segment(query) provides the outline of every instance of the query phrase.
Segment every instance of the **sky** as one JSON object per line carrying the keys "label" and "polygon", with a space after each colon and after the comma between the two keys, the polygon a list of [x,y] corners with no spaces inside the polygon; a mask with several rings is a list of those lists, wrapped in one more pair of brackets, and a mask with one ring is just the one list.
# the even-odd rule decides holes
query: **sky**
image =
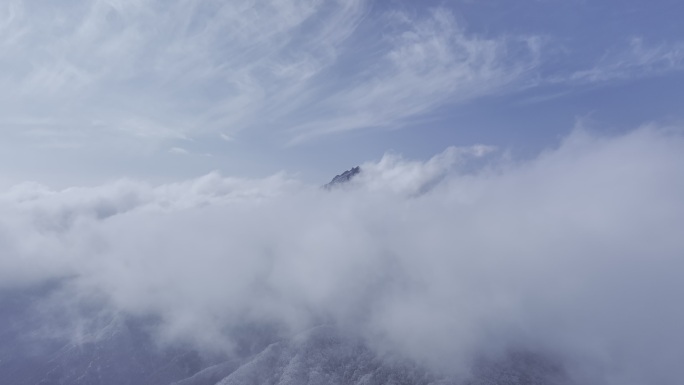
{"label": "sky", "polygon": [[[684,346],[681,272],[684,266],[684,127],[681,104],[684,97],[684,3],[677,1],[338,1],[42,1],[7,0],[0,9],[0,294],[60,282],[44,302],[46,329],[82,344],[100,337],[88,325],[95,321],[78,313],[79,304],[97,302],[105,313],[157,318],[156,336],[160,342],[185,342],[202,349],[231,350],[231,332],[245,323],[276,323],[292,334],[325,320],[364,340],[379,352],[392,352],[441,371],[464,367],[478,358],[521,348],[559,359],[578,384],[680,384]],[[348,184],[329,191],[319,187],[335,175],[358,164],[363,171]],[[50,318],[65,311],[74,322],[52,326]]]}
{"label": "sky", "polygon": [[520,158],[528,158],[556,145],[578,125],[609,133],[627,132],[647,123],[674,124],[682,121],[681,102],[684,92],[684,27],[679,19],[684,5],[676,0],[644,1],[560,1],[548,0],[513,2],[501,0],[455,1],[286,0],[278,1],[97,0],[36,1],[8,0],[0,4],[0,180],[5,187],[27,179],[56,187],[98,183],[128,176],[159,182],[195,177],[214,171],[242,177],[265,177],[283,171],[310,182],[323,183],[339,172],[392,151],[424,160],[452,145],[463,146],[479,144],[497,146]]}

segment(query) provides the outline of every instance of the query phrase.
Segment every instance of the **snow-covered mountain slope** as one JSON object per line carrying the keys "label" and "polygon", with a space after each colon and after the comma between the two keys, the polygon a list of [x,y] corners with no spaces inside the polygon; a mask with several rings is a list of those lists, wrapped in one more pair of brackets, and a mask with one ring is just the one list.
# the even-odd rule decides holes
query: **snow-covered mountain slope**
{"label": "snow-covered mountain slope", "polygon": [[0,297],[0,383],[16,385],[105,385],[113,384],[142,385],[167,384],[191,375],[207,365],[195,350],[181,347],[160,347],[153,338],[149,322],[118,314],[109,313],[98,306],[78,309],[80,314],[74,318],[73,309],[51,309],[45,300],[53,293],[55,288],[49,286],[36,289],[3,293]]}
{"label": "snow-covered mountain slope", "polygon": [[[362,385],[406,384],[435,385],[553,385],[568,384],[561,367],[533,354],[516,352],[499,361],[481,361],[474,366],[470,375],[459,377],[436,373],[408,360],[380,356],[367,346],[360,339],[346,336],[333,326],[319,326],[287,339],[271,344],[261,352],[233,370],[231,363],[213,367],[188,380],[180,382],[176,385],[247,385],[258,384],[281,385],[345,385],[349,384]],[[228,373],[221,381],[215,382],[217,372]]]}
{"label": "snow-covered mountain slope", "polygon": [[[28,385],[226,385],[269,384],[273,385],[326,384],[379,385],[383,384],[526,385],[554,385],[567,384],[562,368],[538,356],[527,353],[514,353],[499,361],[481,361],[475,365],[469,377],[457,377],[437,373],[409,360],[377,354],[362,338],[344,333],[334,325],[320,325],[295,335],[278,335],[266,327],[248,326],[240,337],[243,347],[230,356],[204,355],[186,346],[160,346],[153,340],[153,322],[120,315],[113,315],[96,308],[91,309],[89,322],[80,343],[48,331],[55,325],[46,325],[45,310],[40,308],[42,298],[50,294],[50,287],[35,290],[3,295],[0,300],[0,378],[3,384]],[[52,321],[60,323],[61,314],[52,314]]]}

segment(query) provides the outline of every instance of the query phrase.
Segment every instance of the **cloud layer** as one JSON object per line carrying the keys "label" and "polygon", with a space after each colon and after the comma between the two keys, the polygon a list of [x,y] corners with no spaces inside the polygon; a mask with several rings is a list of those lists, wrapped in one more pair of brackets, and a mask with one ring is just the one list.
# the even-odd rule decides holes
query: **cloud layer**
{"label": "cloud layer", "polygon": [[0,195],[0,283],[5,290],[30,286],[58,278],[67,279],[66,292],[83,301],[95,293],[114,311],[158,317],[160,338],[170,341],[189,341],[203,347],[230,348],[229,329],[245,322],[274,322],[294,332],[320,322],[332,322],[365,339],[378,350],[403,355],[441,369],[467,364],[479,354],[496,355],[511,349],[528,349],[560,358],[579,382],[615,384],[676,383],[681,377],[683,311],[681,307],[684,232],[684,138],[680,130],[645,127],[622,136],[606,138],[577,130],[559,146],[527,162],[510,162],[488,147],[452,148],[425,162],[407,160],[396,154],[362,165],[363,172],[346,187],[328,191],[281,174],[261,180],[232,179],[214,173],[192,181],[157,186],[131,181],[53,191],[34,184],[21,184]]}

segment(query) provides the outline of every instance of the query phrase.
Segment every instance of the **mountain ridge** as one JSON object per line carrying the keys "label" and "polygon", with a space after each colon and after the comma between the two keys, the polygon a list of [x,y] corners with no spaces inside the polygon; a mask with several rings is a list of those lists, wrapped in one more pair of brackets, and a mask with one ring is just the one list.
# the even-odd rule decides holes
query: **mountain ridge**
{"label": "mountain ridge", "polygon": [[322,187],[329,190],[343,184],[347,183],[353,179],[356,176],[362,172],[360,166],[355,166],[348,170],[347,170],[340,174],[335,176],[332,180]]}

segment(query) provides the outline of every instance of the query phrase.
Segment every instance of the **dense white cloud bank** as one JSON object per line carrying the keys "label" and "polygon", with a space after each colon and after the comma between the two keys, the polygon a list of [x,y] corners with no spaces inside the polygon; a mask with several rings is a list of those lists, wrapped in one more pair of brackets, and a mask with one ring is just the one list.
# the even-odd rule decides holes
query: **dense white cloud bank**
{"label": "dense white cloud bank", "polygon": [[[238,180],[211,174],[191,181],[159,186],[132,181],[54,191],[32,184],[22,184],[0,195],[0,285],[5,289],[30,286],[53,278],[68,277],[69,294],[85,298],[97,292],[115,311],[160,317],[159,336],[219,348],[231,345],[225,331],[242,322],[277,322],[297,331],[323,319],[365,337],[378,350],[398,353],[441,368],[467,363],[478,354],[497,354],[511,348],[536,350],[561,359],[582,383],[635,384],[652,383],[675,384],[682,376],[680,365],[684,347],[681,273],[684,269],[684,140],[681,131],[645,127],[623,136],[607,138],[577,131],[558,146],[527,162],[511,162],[488,147],[452,148],[426,162],[406,160],[395,154],[361,166],[363,172],[346,186],[329,191],[280,175],[260,180]],[[478,168],[467,166],[476,159]]]}

